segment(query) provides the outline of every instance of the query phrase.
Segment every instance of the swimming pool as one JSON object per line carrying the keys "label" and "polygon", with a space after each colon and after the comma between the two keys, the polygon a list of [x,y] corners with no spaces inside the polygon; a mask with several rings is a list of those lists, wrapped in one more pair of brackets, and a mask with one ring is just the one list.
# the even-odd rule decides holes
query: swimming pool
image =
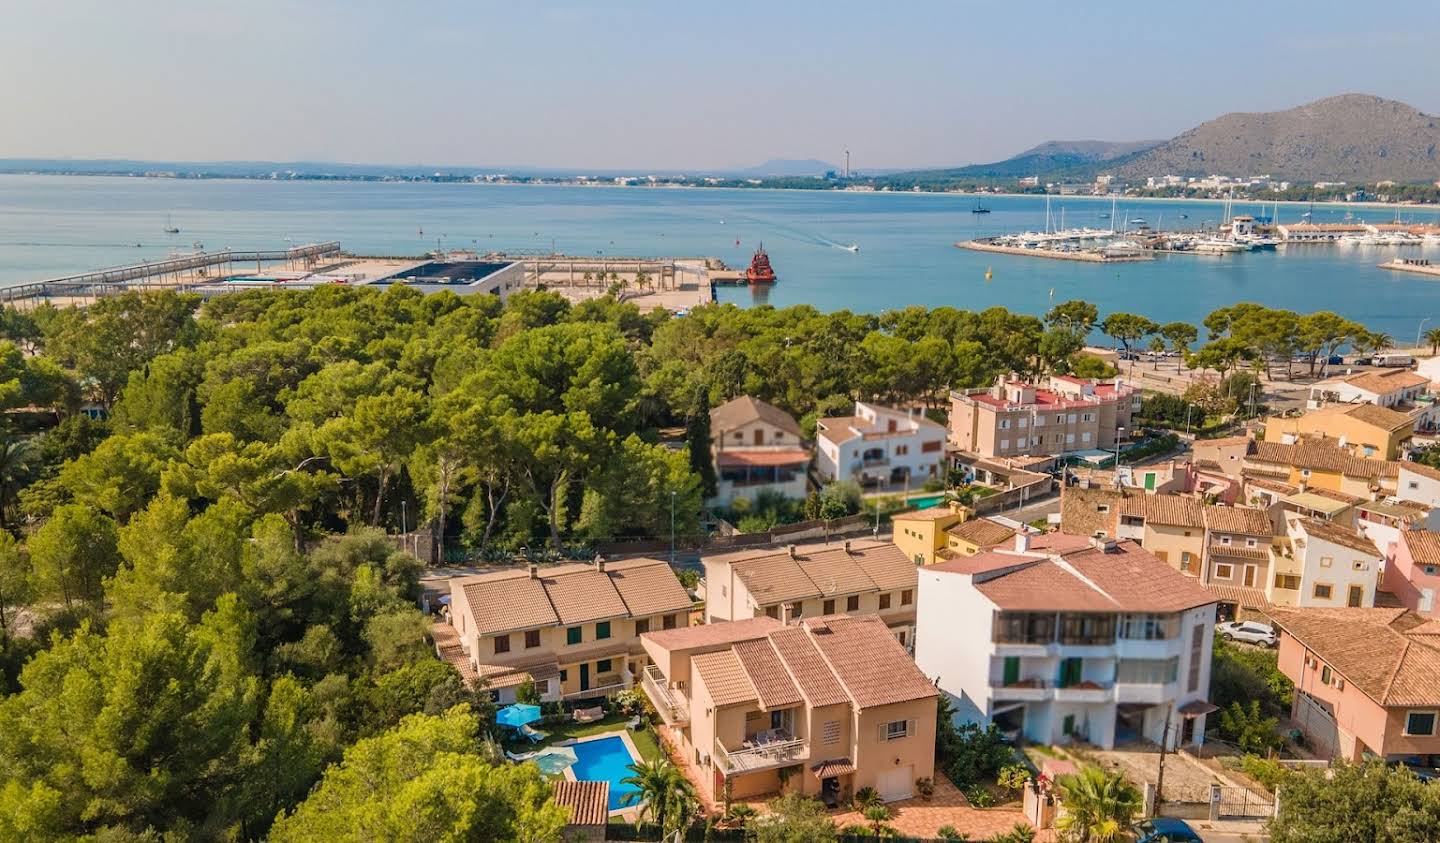
{"label": "swimming pool", "polygon": [[918,509],[923,509],[936,506],[946,498],[944,493],[920,496],[912,496],[907,499],[907,504]]}
{"label": "swimming pool", "polygon": [[639,790],[633,786],[621,782],[632,774],[628,766],[637,761],[632,756],[624,740],[618,735],[576,743],[570,746],[578,760],[570,769],[577,781],[609,781],[609,810],[613,811],[638,804],[624,802],[625,795]]}

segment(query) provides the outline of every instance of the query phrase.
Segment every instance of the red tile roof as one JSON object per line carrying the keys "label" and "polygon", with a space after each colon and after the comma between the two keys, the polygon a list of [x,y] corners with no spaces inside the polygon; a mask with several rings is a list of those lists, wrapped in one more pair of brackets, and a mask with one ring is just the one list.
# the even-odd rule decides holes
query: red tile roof
{"label": "red tile roof", "polygon": [[764,467],[806,464],[810,459],[810,453],[801,449],[767,450],[727,450],[719,451],[716,455],[716,464],[721,467],[747,466]]}
{"label": "red tile roof", "polygon": [[881,619],[876,615],[856,616],[838,615],[806,620],[801,623],[811,641],[829,666],[856,707],[860,709],[939,696],[936,687],[918,668]]}
{"label": "red tile roof", "polygon": [[660,613],[688,610],[693,602],[666,561],[642,558],[609,562],[603,574],[590,564],[571,564],[540,567],[535,579],[522,567],[457,579],[455,583],[471,610],[477,631],[482,635],[550,626],[577,624],[610,618],[643,617]]}
{"label": "red tile roof", "polygon": [[554,784],[554,800],[556,804],[568,809],[570,816],[568,824],[574,826],[605,826],[608,822],[609,781],[577,781],[557,780]]}
{"label": "red tile roof", "polygon": [[1286,609],[1272,608],[1267,612],[1275,623],[1353,685],[1382,706],[1440,705],[1440,648],[1429,634],[1412,634],[1427,625],[1424,618],[1403,608]]}
{"label": "red tile roof", "polygon": [[1119,541],[1110,550],[1088,547],[1013,570],[975,575],[975,588],[1000,609],[1023,611],[1176,612],[1212,603],[1215,599],[1192,578],[1177,571],[1131,541]]}

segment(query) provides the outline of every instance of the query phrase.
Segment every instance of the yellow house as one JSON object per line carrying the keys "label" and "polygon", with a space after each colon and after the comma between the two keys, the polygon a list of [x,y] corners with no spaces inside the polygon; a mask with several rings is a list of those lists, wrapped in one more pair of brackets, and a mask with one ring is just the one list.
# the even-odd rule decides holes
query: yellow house
{"label": "yellow house", "polygon": [[440,654],[467,678],[482,677],[501,703],[513,703],[517,689],[527,680],[532,680],[543,701],[590,699],[633,686],[647,660],[639,637],[649,631],[688,626],[691,599],[666,561],[642,558],[608,562],[599,556],[594,563],[517,568],[450,580],[450,625],[436,624],[435,638]]}
{"label": "yellow house", "polygon": [[1247,481],[1256,477],[1274,480],[1296,486],[1304,485],[1310,489],[1324,489],[1362,498],[1371,498],[1375,491],[1393,492],[1396,488],[1400,462],[1364,458],[1353,455],[1332,440],[1302,439],[1294,443],[1262,441],[1254,443],[1254,450],[1245,457],[1243,471]]}
{"label": "yellow house", "polygon": [[665,724],[664,730],[706,797],[716,802],[786,792],[818,797],[830,805],[847,803],[860,788],[874,788],[884,802],[912,797],[918,780],[933,778],[938,689],[916,666],[879,617],[834,615],[805,619],[792,626],[764,616],[648,634],[641,638],[652,663],[645,669],[642,685]]}
{"label": "yellow house", "polygon": [[1297,417],[1274,416],[1266,420],[1264,442],[1294,444],[1306,438],[1332,439],[1335,446],[1354,456],[1375,460],[1392,460],[1399,457],[1402,445],[1414,435],[1414,419],[1408,414],[1373,404],[1339,404],[1316,409]]}
{"label": "yellow house", "polygon": [[987,518],[978,518],[952,526],[946,532],[948,557],[952,558],[976,555],[982,551],[1010,542],[1017,533],[1014,529]]}
{"label": "yellow house", "polygon": [[960,506],[947,506],[943,505],[892,516],[893,541],[906,557],[918,565],[930,565],[942,560],[936,555],[948,546],[947,530],[965,521],[969,511]]}

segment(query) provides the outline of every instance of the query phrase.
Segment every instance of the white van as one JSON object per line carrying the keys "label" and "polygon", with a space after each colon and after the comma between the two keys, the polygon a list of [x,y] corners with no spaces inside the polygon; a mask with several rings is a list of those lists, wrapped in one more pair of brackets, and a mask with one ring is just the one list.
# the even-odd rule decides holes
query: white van
{"label": "white van", "polygon": [[1373,365],[1380,367],[1395,368],[1407,368],[1412,367],[1415,363],[1415,359],[1412,355],[1401,353],[1387,353],[1376,354],[1373,359]]}

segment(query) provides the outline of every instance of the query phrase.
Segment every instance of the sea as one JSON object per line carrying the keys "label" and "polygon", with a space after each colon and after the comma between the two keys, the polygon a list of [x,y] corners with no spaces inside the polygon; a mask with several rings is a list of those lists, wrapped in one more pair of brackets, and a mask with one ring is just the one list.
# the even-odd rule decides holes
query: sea
{"label": "sea", "polygon": [[[719,298],[736,304],[809,305],[823,311],[875,312],[914,305],[980,309],[997,305],[1038,315],[1059,301],[1085,298],[1102,312],[1138,312],[1158,321],[1199,321],[1213,309],[1244,300],[1303,311],[1328,309],[1392,335],[1400,345],[1411,343],[1423,320],[1440,327],[1440,279],[1382,269],[1376,265],[1399,254],[1440,259],[1440,247],[1299,246],[1234,255],[1173,255],[1150,262],[1102,265],[974,252],[955,247],[958,240],[1045,227],[1047,210],[1044,196],[988,196],[979,200],[991,213],[975,215],[976,197],[952,194],[579,186],[238,180],[0,175],[0,286],[158,258],[194,248],[276,248],[334,239],[356,254],[417,255],[437,247],[620,256],[717,257],[741,269],[762,243],[779,277],[770,289],[721,288]],[[1056,196],[1048,204],[1052,225],[1110,228],[1109,214],[1164,229],[1213,227],[1224,218],[1223,202],[1119,200]],[[1396,221],[1394,208],[1280,204],[1278,221],[1297,222],[1309,211],[1314,222]],[[1402,208],[1401,221],[1440,222],[1440,209]],[[1231,212],[1274,216],[1274,204],[1236,203]]]}

